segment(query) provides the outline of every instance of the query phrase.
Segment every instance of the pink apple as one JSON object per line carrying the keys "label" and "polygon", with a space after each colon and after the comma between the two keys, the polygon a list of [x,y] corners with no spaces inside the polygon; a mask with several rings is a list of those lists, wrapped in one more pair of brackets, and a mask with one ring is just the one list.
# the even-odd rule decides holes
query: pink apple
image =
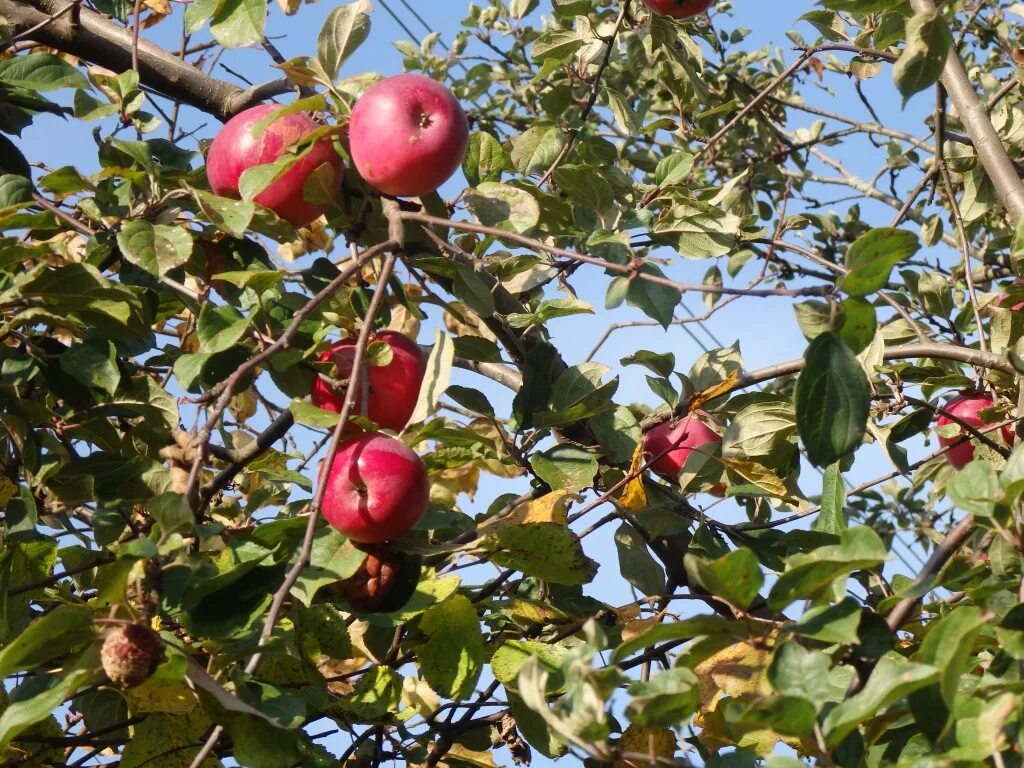
{"label": "pink apple", "polygon": [[350,115],[349,138],[352,161],[360,174],[369,184],[384,194],[399,197],[418,197],[434,191],[452,176],[462,163],[468,146],[469,127],[465,114],[453,94],[444,86],[431,78],[414,74],[404,74],[383,80],[371,87],[358,100]]}
{"label": "pink apple", "polygon": [[[421,384],[426,373],[427,359],[414,341],[403,334],[393,331],[381,331],[371,336],[371,342],[380,342],[390,346],[392,358],[389,364],[380,366],[366,365],[365,372],[368,394],[365,415],[383,428],[400,431],[406,426],[417,404]],[[351,377],[356,341],[351,338],[340,341],[320,355],[320,361],[331,361],[337,370],[337,381]],[[312,403],[322,409],[340,413],[345,397],[345,388],[336,390],[318,375],[314,380],[311,395]],[[364,414],[362,399],[363,387],[360,383],[352,414],[358,415]]]}
{"label": "pink apple", "polygon": [[701,410],[697,412],[675,423],[667,421],[655,426],[644,435],[644,455],[647,461],[659,456],[650,466],[656,473],[675,480],[692,451],[713,451],[716,444],[721,443],[722,438],[697,417],[711,418]]}
{"label": "pink apple", "polygon": [[342,445],[327,473],[326,488],[321,511],[328,523],[355,543],[379,544],[403,535],[419,521],[427,509],[429,497],[429,482],[425,467],[419,456],[397,439],[381,434],[365,434]]}
{"label": "pink apple", "polygon": [[644,0],[644,2],[652,12],[677,18],[686,18],[698,15],[704,12],[713,4],[715,0]]}
{"label": "pink apple", "polygon": [[937,420],[937,426],[941,427],[949,425],[955,425],[960,433],[957,437],[939,437],[939,444],[944,447],[953,445],[944,455],[948,462],[957,469],[963,468],[974,458],[975,450],[971,435],[946,414],[949,414],[984,433],[998,444],[1000,433],[1006,445],[1011,445],[1013,440],[1013,432],[1009,425],[1004,426],[999,430],[988,430],[992,425],[983,420],[979,412],[993,406],[995,401],[987,394],[967,392],[953,398],[943,407]]}
{"label": "pink apple", "polygon": [[[270,124],[256,137],[253,131],[255,125],[280,107],[271,103],[245,110],[229,120],[213,140],[208,154],[206,172],[212,191],[221,196],[239,198],[239,182],[243,172],[255,166],[272,163],[302,139],[320,127],[307,113],[292,113],[279,118]],[[255,202],[273,212],[296,227],[306,226],[326,212],[330,206],[326,203],[308,201],[304,192],[306,183],[318,168],[323,167],[325,193],[332,197],[340,191],[343,174],[343,160],[327,137],[314,144],[286,171],[275,179],[254,198]]]}

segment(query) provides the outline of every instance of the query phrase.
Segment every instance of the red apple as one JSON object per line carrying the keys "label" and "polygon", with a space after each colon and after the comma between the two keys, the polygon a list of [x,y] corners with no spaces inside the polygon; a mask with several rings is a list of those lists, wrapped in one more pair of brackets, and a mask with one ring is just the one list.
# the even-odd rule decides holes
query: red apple
{"label": "red apple", "polygon": [[[1011,299],[1008,294],[1004,294],[998,301],[998,305],[1005,306]],[[1014,311],[1018,311],[1024,308],[1024,302],[1019,302],[1009,307]],[[1013,281],[1013,287],[1018,287],[1024,283],[1024,280],[1018,278]]]}
{"label": "red apple", "polygon": [[686,18],[698,15],[704,12],[713,5],[714,0],[644,0],[644,2],[652,12],[677,18]]}
{"label": "red apple", "polygon": [[417,523],[426,511],[429,498],[429,484],[426,470],[419,456],[398,440],[382,434],[365,434],[346,443],[339,449],[327,474],[327,485],[321,510],[328,523],[354,542],[372,544],[385,542],[403,535]]}
{"label": "red apple", "polygon": [[[380,342],[390,346],[392,358],[389,364],[380,366],[367,365],[365,370],[368,392],[365,415],[383,428],[400,431],[406,426],[417,404],[421,384],[426,372],[427,360],[417,344],[405,335],[394,331],[381,331],[371,336],[371,342]],[[320,355],[321,362],[331,361],[337,370],[337,380],[346,379],[351,375],[356,343],[355,339],[346,339],[337,343]],[[336,390],[319,376],[314,379],[311,395],[312,403],[322,409],[340,413],[345,397],[344,387]],[[360,383],[352,414],[363,415],[362,398],[363,387]]]}
{"label": "red apple", "polygon": [[[220,196],[239,197],[239,181],[243,172],[255,166],[272,163],[294,145],[320,127],[307,113],[292,113],[279,118],[267,126],[257,138],[253,132],[254,125],[281,107],[272,103],[248,109],[231,118],[215,137],[208,154],[206,172],[212,190]],[[327,203],[307,201],[304,192],[306,182],[319,167],[325,166],[324,175],[326,192],[333,197],[340,191],[343,173],[343,160],[327,137],[314,144],[286,171],[273,181],[254,198],[255,202],[273,212],[296,227],[307,225],[325,213],[329,207]]]}
{"label": "red apple", "polygon": [[722,438],[697,417],[711,418],[701,410],[675,423],[666,421],[649,430],[644,436],[644,455],[647,460],[660,456],[650,466],[655,472],[668,478],[675,479],[691,453],[696,450],[711,451],[717,443],[721,443]]}
{"label": "red apple", "polygon": [[1003,426],[999,431],[986,429],[992,425],[982,420],[979,412],[993,406],[994,402],[989,395],[978,393],[963,393],[949,401],[943,408],[937,420],[937,427],[953,425],[958,427],[960,434],[950,438],[939,436],[939,444],[944,447],[953,445],[944,455],[948,462],[957,469],[963,468],[973,459],[975,451],[971,436],[947,414],[954,416],[963,422],[985,433],[998,443],[997,435],[1001,433],[1004,442],[1008,445],[1012,444],[1013,432],[1009,425]]}
{"label": "red apple", "polygon": [[349,128],[349,137],[352,161],[360,174],[369,184],[384,194],[399,197],[418,197],[434,191],[452,176],[462,163],[468,145],[469,129],[466,117],[458,101],[446,87],[431,78],[414,74],[404,74],[383,80],[370,88],[359,98],[352,111]]}

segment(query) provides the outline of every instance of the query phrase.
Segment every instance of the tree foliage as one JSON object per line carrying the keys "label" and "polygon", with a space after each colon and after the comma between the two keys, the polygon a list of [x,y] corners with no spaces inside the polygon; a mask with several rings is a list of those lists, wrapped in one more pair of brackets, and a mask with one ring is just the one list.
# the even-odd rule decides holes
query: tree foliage
{"label": "tree foliage", "polygon": [[[1016,73],[1020,3],[961,0],[825,0],[794,21],[787,48],[751,46],[741,0],[721,0],[711,14],[684,21],[652,16],[638,0],[491,0],[473,5],[455,38],[397,41],[406,68],[446,82],[467,108],[473,130],[458,189],[413,200],[381,199],[351,169],[326,218],[299,232],[252,201],[296,156],[245,173],[239,201],[211,194],[202,163],[216,119],[276,96],[283,109],[316,112],[341,153],[351,104],[377,77],[348,66],[379,12],[366,0],[339,3],[303,41],[307,55],[285,59],[265,36],[282,14],[313,13],[297,1],[0,0],[0,499],[4,504],[0,574],[0,759],[4,766],[114,764],[124,767],[354,765],[486,766],[565,756],[618,765],[790,765],[793,754],[827,765],[1020,764],[1024,606],[1024,449],[1005,442],[1001,428],[1019,419],[1024,251],[1019,230],[1024,113]],[[402,555],[399,583],[383,602],[356,604],[340,586],[368,557],[318,516],[318,461],[337,448],[346,420],[307,401],[319,354],[340,336],[359,337],[380,326],[421,337],[431,358],[415,416],[400,438],[422,456],[431,476],[431,509],[414,531],[389,546]],[[789,301],[808,344],[802,358],[750,371],[738,343],[687,360],[662,346],[605,360],[606,338],[620,329],[708,323],[726,306]],[[722,438],[720,449],[691,452],[675,479],[652,474],[641,436],[663,422],[697,412]],[[163,660],[144,684],[121,690],[103,672],[104,635],[130,621],[159,632]],[[95,154],[60,168],[22,148],[55,119],[95,140]],[[267,49],[266,82],[241,88],[206,72],[247,45]],[[992,394],[982,425],[934,426],[942,401],[969,387]],[[609,329],[594,352],[555,343],[557,329],[576,315]],[[938,441],[966,434],[975,444],[974,461],[956,471]],[[913,573],[891,565],[901,535],[928,557]],[[872,454],[893,467],[883,477],[855,481],[854,458]],[[650,388],[636,405],[615,369],[641,368]],[[877,114],[862,86],[893,92],[893,114]],[[622,600],[592,586],[598,573],[621,583]],[[682,298],[703,298],[703,317],[682,317]],[[880,167],[872,179],[848,168],[853,155]],[[894,114],[917,115],[916,133],[894,129]]]}

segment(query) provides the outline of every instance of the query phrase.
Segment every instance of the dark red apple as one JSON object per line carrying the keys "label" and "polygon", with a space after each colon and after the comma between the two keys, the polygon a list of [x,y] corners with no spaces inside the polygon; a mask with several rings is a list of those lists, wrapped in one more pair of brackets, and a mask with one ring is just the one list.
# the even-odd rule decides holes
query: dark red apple
{"label": "dark red apple", "polygon": [[979,412],[993,406],[995,401],[987,394],[967,392],[953,398],[944,406],[937,420],[937,427],[952,425],[958,427],[959,435],[952,437],[939,436],[939,444],[944,447],[953,445],[944,455],[948,462],[957,469],[961,469],[973,460],[975,449],[971,436],[947,414],[954,416],[963,422],[985,433],[998,443],[998,433],[1007,445],[1012,444],[1013,432],[1009,425],[1004,426],[999,430],[987,430],[991,425],[983,420]]}
{"label": "dark red apple", "polygon": [[711,418],[701,410],[697,412],[675,423],[668,421],[662,423],[649,430],[644,436],[644,455],[647,460],[660,456],[652,463],[651,468],[657,473],[668,478],[675,479],[691,453],[696,450],[710,451],[723,439],[697,417]]}
{"label": "dark red apple", "polygon": [[327,485],[321,510],[328,523],[354,542],[368,544],[382,543],[403,535],[417,523],[426,511],[429,499],[429,481],[423,462],[414,452],[398,440],[382,434],[365,434],[345,443],[338,451],[327,473]]}
{"label": "dark red apple", "polygon": [[[386,365],[376,366],[368,363],[365,370],[368,392],[365,415],[383,428],[400,431],[406,426],[417,404],[421,384],[426,372],[427,360],[417,344],[405,335],[394,331],[381,331],[371,336],[371,341],[387,344],[391,350],[391,361]],[[351,375],[356,343],[355,339],[346,339],[337,343],[320,355],[319,360],[332,362],[337,370],[336,380],[346,379]],[[329,383],[318,376],[314,379],[311,396],[314,405],[327,411],[340,412],[345,398],[345,388],[334,389]],[[362,399],[363,388],[360,383],[352,414],[363,415]]]}
{"label": "dark red apple", "polygon": [[714,0],[644,0],[644,2],[652,12],[677,18],[686,18],[698,15],[704,12],[713,5]]}
{"label": "dark red apple", "polygon": [[[306,113],[288,114],[272,122],[256,137],[253,131],[254,125],[281,107],[269,103],[246,110],[229,120],[213,140],[208,154],[206,172],[212,190],[220,196],[239,197],[239,181],[244,171],[255,166],[272,163],[290,148],[320,126]],[[323,215],[329,208],[328,203],[307,201],[304,191],[306,183],[318,168],[323,167],[325,193],[333,197],[340,191],[343,173],[343,160],[327,137],[314,144],[286,171],[255,196],[254,201],[297,227],[305,226]]]}
{"label": "dark red apple", "polygon": [[370,88],[359,98],[352,111],[349,129],[349,138],[352,161],[360,174],[369,184],[384,194],[399,197],[418,197],[434,191],[452,176],[462,163],[468,146],[469,129],[467,119],[458,101],[446,87],[431,78],[414,74],[404,74],[383,80]]}

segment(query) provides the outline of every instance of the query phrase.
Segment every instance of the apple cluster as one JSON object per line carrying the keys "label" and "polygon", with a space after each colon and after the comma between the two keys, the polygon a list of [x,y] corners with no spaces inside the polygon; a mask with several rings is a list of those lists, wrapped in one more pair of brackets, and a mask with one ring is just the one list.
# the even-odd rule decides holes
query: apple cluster
{"label": "apple cluster", "polygon": [[[380,193],[395,197],[417,197],[429,194],[446,182],[460,167],[468,147],[469,123],[457,99],[445,86],[428,77],[415,74],[402,74],[376,82],[356,101],[347,126],[347,150],[359,175]],[[332,139],[333,132],[319,125],[308,113],[283,111],[278,105],[266,104],[245,110],[228,121],[211,143],[207,158],[206,174],[211,188],[217,195],[239,198],[242,173],[254,167],[273,164],[293,151],[298,156],[252,199],[296,227],[306,226],[327,212],[342,187],[344,162]]]}

